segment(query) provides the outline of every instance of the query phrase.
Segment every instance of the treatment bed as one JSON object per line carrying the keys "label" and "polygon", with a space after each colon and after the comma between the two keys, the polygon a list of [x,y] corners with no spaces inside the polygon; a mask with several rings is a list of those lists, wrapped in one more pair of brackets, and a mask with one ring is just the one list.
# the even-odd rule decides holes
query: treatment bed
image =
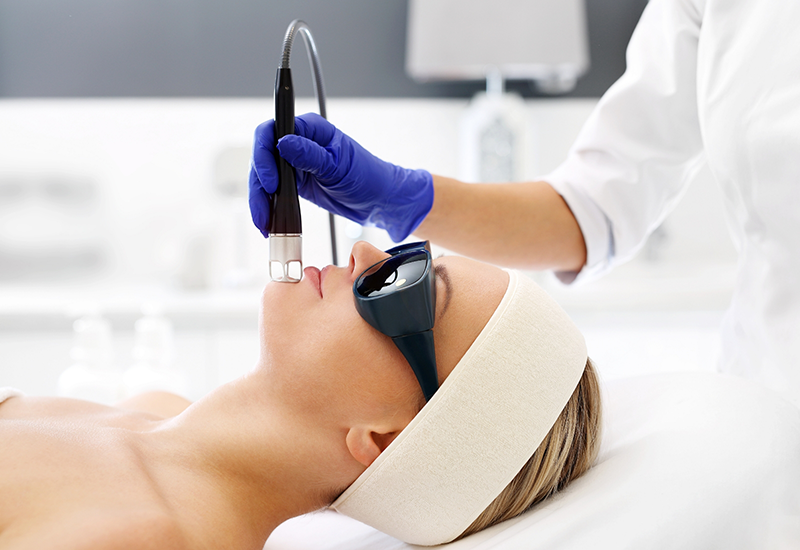
{"label": "treatment bed", "polygon": [[[671,373],[611,381],[604,386],[604,436],[596,466],[561,492],[525,514],[467,538],[442,546],[448,550],[671,549],[784,550],[800,549],[800,410],[773,393],[745,380],[711,373]],[[265,546],[265,550],[395,550],[416,548],[330,510],[295,518],[278,527]]]}

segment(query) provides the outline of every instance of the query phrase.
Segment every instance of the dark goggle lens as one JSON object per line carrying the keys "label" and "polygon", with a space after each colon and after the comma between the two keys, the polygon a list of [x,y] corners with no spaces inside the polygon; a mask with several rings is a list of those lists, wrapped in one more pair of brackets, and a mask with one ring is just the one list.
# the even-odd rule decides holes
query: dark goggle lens
{"label": "dark goggle lens", "polygon": [[418,282],[424,275],[428,262],[428,256],[424,252],[408,255],[399,255],[390,257],[370,268],[361,275],[356,284],[357,293],[364,297],[369,297],[389,294]]}

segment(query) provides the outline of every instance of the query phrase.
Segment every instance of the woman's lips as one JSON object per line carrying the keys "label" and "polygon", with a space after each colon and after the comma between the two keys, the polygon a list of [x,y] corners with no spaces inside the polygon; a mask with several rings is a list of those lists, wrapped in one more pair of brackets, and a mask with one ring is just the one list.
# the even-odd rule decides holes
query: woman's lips
{"label": "woman's lips", "polygon": [[311,266],[304,269],[304,275],[317,290],[322,298],[322,279],[320,270],[315,267]]}
{"label": "woman's lips", "polygon": [[324,281],[329,270],[333,268],[333,265],[329,265],[325,267],[320,271],[320,290],[322,293],[322,288],[324,284]]}

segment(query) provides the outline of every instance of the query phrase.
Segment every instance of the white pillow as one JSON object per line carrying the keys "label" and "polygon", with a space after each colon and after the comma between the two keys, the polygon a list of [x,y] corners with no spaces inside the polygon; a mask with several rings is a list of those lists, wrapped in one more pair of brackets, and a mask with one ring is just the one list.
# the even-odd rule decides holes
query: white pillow
{"label": "white pillow", "polygon": [[[449,550],[664,549],[800,549],[800,410],[774,393],[739,378],[707,373],[672,373],[611,381],[604,390],[604,439],[596,466],[561,492],[523,515],[462,540],[441,547]],[[334,512],[326,511],[295,518],[279,526],[265,546],[266,550],[387,550],[415,548]]]}

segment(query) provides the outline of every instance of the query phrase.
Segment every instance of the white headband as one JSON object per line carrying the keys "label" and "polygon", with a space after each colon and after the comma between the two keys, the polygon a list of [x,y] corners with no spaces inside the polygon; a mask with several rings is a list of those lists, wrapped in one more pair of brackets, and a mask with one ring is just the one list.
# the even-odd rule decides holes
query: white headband
{"label": "white headband", "polygon": [[408,543],[423,545],[436,545],[451,541],[464,532],[512,480],[540,445],[570,398],[584,371],[587,355],[583,336],[559,305],[529,278],[510,270],[509,285],[501,302],[485,327],[434,396],[389,446],[331,506],[338,511]]}

